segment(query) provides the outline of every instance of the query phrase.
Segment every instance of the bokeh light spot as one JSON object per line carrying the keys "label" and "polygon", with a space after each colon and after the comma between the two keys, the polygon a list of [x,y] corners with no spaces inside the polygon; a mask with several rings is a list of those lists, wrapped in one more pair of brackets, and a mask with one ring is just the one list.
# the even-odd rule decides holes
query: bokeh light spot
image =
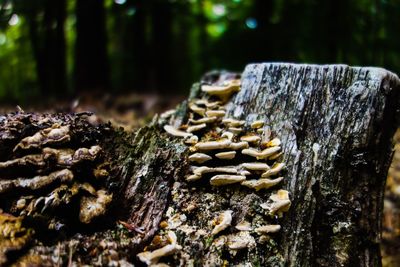
{"label": "bokeh light spot", "polygon": [[18,24],[19,22],[19,16],[17,14],[13,14],[8,22],[8,23],[10,26],[14,26]]}
{"label": "bokeh light spot", "polygon": [[121,5],[125,4],[126,2],[126,0],[114,0],[115,3]]}
{"label": "bokeh light spot", "polygon": [[247,18],[245,22],[246,26],[251,29],[253,29],[257,28],[258,24],[257,20],[254,18]]}

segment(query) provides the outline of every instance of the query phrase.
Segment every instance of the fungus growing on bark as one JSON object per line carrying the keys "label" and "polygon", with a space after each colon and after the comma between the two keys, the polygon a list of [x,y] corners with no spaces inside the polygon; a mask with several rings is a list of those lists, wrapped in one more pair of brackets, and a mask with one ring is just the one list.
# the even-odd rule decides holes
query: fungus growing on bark
{"label": "fungus growing on bark", "polygon": [[169,244],[163,247],[150,252],[148,251],[143,252],[136,254],[139,259],[139,260],[148,265],[153,265],[157,264],[159,260],[163,257],[171,255],[182,249],[182,248],[177,242],[177,238],[175,233],[169,230],[168,234],[168,238]]}
{"label": "fungus growing on bark", "polygon": [[186,132],[177,129],[170,125],[166,125],[163,127],[166,132],[173,136],[180,137],[190,137],[194,134]]}
{"label": "fungus growing on bark", "polygon": [[246,122],[242,120],[238,120],[230,118],[227,118],[222,120],[222,123],[225,124],[230,127],[239,127],[244,125],[245,123]]}
{"label": "fungus growing on bark", "polygon": [[258,171],[265,171],[270,169],[269,165],[265,163],[259,162],[252,162],[250,163],[242,163],[242,165],[245,169],[249,170]]}
{"label": "fungus growing on bark", "polygon": [[206,116],[209,117],[224,117],[225,115],[225,111],[223,110],[209,110],[205,112]]}
{"label": "fungus growing on bark", "polygon": [[278,192],[271,195],[268,202],[260,205],[263,209],[267,210],[269,214],[273,216],[278,212],[278,216],[281,216],[283,212],[287,212],[290,208],[291,202],[289,199],[289,192],[285,190],[278,190]]}
{"label": "fungus growing on bark", "polygon": [[186,131],[189,133],[190,133],[204,129],[207,125],[204,123],[200,124],[191,126],[188,127]]}
{"label": "fungus growing on bark", "polygon": [[258,159],[263,159],[267,158],[277,152],[282,148],[278,146],[274,147],[272,147],[264,149],[265,150],[260,151],[254,148],[243,149],[242,152],[242,154],[247,155],[254,157]]}
{"label": "fungus growing on bark", "polygon": [[272,168],[268,170],[261,175],[261,177],[266,178],[277,174],[284,168],[285,164],[283,163],[275,163],[272,167]]}
{"label": "fungus growing on bark", "polygon": [[189,109],[193,111],[195,113],[203,117],[204,117],[206,109],[204,108],[202,108],[193,103],[189,103]]}
{"label": "fungus growing on bark", "polygon": [[283,180],[283,176],[272,180],[268,179],[249,180],[241,182],[241,185],[251,188],[256,189],[254,190],[258,191],[262,189],[267,189],[279,183]]}
{"label": "fungus growing on bark", "polygon": [[217,117],[203,117],[205,118],[201,118],[197,120],[191,119],[189,119],[189,123],[196,124],[201,124],[206,123],[206,124],[215,122],[217,119]]}
{"label": "fungus growing on bark", "polygon": [[250,143],[252,143],[260,141],[262,139],[259,136],[255,135],[247,135],[240,137],[240,140],[243,141]]}
{"label": "fungus growing on bark", "polygon": [[246,176],[240,175],[232,175],[220,174],[222,175],[217,175],[213,176],[210,180],[210,184],[214,186],[219,186],[228,185],[236,183],[239,183],[245,180],[246,180]]}
{"label": "fungus growing on bark", "polygon": [[222,152],[215,154],[216,157],[220,159],[229,160],[234,158],[236,154],[236,152],[234,151],[229,151],[225,152]]}
{"label": "fungus growing on bark", "polygon": [[207,85],[203,85],[201,88],[202,91],[207,93],[210,95],[219,97],[220,99],[224,101],[224,102],[230,98],[232,94],[239,91],[240,89],[240,80],[231,80],[227,85],[223,86]]}
{"label": "fungus growing on bark", "polygon": [[264,123],[265,122],[261,120],[257,120],[251,123],[251,128],[256,129],[263,127]]}
{"label": "fungus growing on bark", "polygon": [[31,136],[23,138],[19,143],[15,146],[14,151],[21,150],[25,150],[33,148],[40,148],[45,145],[60,144],[65,142],[70,141],[70,137],[69,133],[70,129],[68,125],[66,126],[61,126],[58,124],[54,124],[51,128],[47,128],[40,131]]}
{"label": "fungus growing on bark", "polygon": [[95,218],[105,214],[107,206],[108,206],[112,199],[112,195],[108,194],[104,190],[100,190],[98,191],[97,192],[97,196],[93,197],[91,196],[87,197],[83,197],[81,201],[79,218],[82,223],[88,224]]}
{"label": "fungus growing on bark", "polygon": [[250,231],[252,230],[251,223],[247,221],[242,221],[236,225],[235,228],[240,231]]}
{"label": "fungus growing on bark", "polygon": [[238,143],[233,142],[229,145],[229,149],[236,150],[245,149],[249,147],[249,146],[248,142],[244,142],[245,141],[241,142],[236,142]]}
{"label": "fungus growing on bark", "polygon": [[214,220],[215,226],[212,231],[211,234],[211,235],[215,235],[224,230],[230,226],[231,226],[232,219],[232,215],[233,211],[231,210],[227,210],[223,212]]}
{"label": "fungus growing on bark", "polygon": [[255,231],[259,234],[266,234],[275,233],[280,231],[281,227],[280,225],[266,225],[256,228]]}
{"label": "fungus growing on bark", "polygon": [[212,159],[212,157],[206,154],[202,153],[196,153],[189,156],[189,161],[194,162],[201,164]]}
{"label": "fungus growing on bark", "polygon": [[231,145],[231,141],[226,139],[220,139],[222,140],[214,141],[202,142],[198,142],[194,147],[199,150],[201,151],[214,150],[227,148]]}

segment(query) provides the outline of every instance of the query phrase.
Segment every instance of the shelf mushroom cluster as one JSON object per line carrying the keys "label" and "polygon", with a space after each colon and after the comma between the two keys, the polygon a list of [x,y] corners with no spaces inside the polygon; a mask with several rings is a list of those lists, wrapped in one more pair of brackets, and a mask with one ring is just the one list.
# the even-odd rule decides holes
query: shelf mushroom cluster
{"label": "shelf mushroom cluster", "polygon": [[[55,122],[52,126],[38,131],[34,134],[19,140],[8,160],[0,162],[0,198],[7,196],[12,192],[17,199],[8,199],[11,212],[16,215],[48,218],[49,229],[58,229],[64,222],[62,216],[68,217],[78,201],[80,208],[76,214],[81,222],[87,224],[97,217],[104,214],[113,196],[99,186],[107,175],[108,171],[102,167],[101,159],[102,150],[100,146],[94,145],[87,147],[76,147],[82,144],[71,144],[73,137],[73,132],[69,125],[61,125]],[[72,206],[67,212],[60,212],[66,207]],[[60,218],[53,218],[55,213],[60,214]]]}
{"label": "shelf mushroom cluster", "polygon": [[[165,125],[164,130],[171,135],[182,138],[189,147],[190,154],[188,158],[191,165],[190,172],[185,178],[188,183],[203,181],[209,182],[211,186],[226,186],[237,184],[256,191],[265,190],[277,185],[283,181],[283,177],[279,175],[286,165],[280,161],[282,155],[280,139],[272,136],[270,129],[261,119],[248,122],[228,116],[225,106],[232,95],[240,90],[240,80],[232,80],[221,86],[207,85],[202,86],[203,97],[191,100],[188,104],[189,113],[187,123],[177,128],[170,125]],[[234,252],[247,247],[255,246],[254,234],[259,235],[259,243],[269,240],[268,236],[281,230],[281,226],[277,224],[271,224],[264,220],[249,221],[243,220],[233,225],[235,214],[233,210],[227,209],[216,214],[211,224],[213,228],[208,234],[216,239],[213,243],[218,244],[218,240],[226,239],[223,244],[227,245],[230,251]],[[271,194],[265,203],[260,203],[259,209],[264,211],[263,214],[274,218],[281,217],[283,213],[288,211],[291,204],[288,190],[278,190]],[[228,235],[223,234],[228,228],[232,230]]]}
{"label": "shelf mushroom cluster", "polygon": [[281,148],[281,141],[277,138],[270,139],[270,133],[262,120],[255,120],[250,125],[246,125],[246,121],[226,117],[226,112],[224,105],[232,94],[240,90],[240,80],[232,80],[222,86],[203,85],[202,90],[205,94],[204,98],[192,100],[188,105],[190,111],[188,123],[178,128],[168,125],[164,126],[165,131],[172,135],[184,138],[186,144],[190,145],[191,154],[188,160],[194,165],[191,167],[192,173],[185,178],[190,182],[198,180],[206,176],[210,177],[210,183],[213,187],[239,183],[244,186],[257,190],[267,189],[281,182],[284,177],[276,177],[285,165],[280,162],[274,162],[282,155]]}

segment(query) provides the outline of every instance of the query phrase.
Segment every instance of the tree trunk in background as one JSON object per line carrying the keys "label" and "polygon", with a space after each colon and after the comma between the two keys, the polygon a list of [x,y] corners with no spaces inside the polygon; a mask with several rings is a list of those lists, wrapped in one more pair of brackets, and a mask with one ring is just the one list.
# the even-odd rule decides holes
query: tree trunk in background
{"label": "tree trunk in background", "polygon": [[109,70],[107,52],[107,43],[105,18],[104,1],[102,0],[77,0],[76,5],[76,19],[77,17],[76,30],[77,35],[76,39],[75,62],[75,86],[77,90],[87,90],[106,89],[109,85]]}
{"label": "tree trunk in background", "polygon": [[153,2],[150,6],[152,29],[152,36],[151,40],[152,46],[152,55],[151,60],[153,69],[151,70],[153,76],[154,74],[153,82],[156,81],[156,83],[152,83],[152,90],[156,90],[162,94],[167,94],[174,90],[174,62],[171,57],[172,29],[172,6],[171,2],[159,0]]}
{"label": "tree trunk in background", "polygon": [[41,6],[37,3],[28,3],[26,7],[22,7],[27,3],[18,3],[22,10],[26,11],[27,20],[29,25],[29,32],[37,68],[37,75],[43,95],[52,96],[61,95],[65,95],[66,89],[66,49],[64,28],[64,24],[66,16],[66,0],[57,1],[47,0],[42,3],[44,6],[44,18],[40,19],[39,14]]}
{"label": "tree trunk in background", "polygon": [[[168,244],[165,235],[169,230],[177,235],[177,243],[183,248],[175,250],[173,255],[159,259],[171,266],[238,265],[250,264],[260,266],[380,266],[379,248],[384,186],[392,151],[391,139],[396,128],[395,119],[399,111],[400,81],[397,76],[383,69],[350,67],[342,65],[325,66],[270,63],[248,65],[242,75],[241,90],[225,104],[227,118],[246,120],[245,131],[250,131],[249,125],[255,120],[265,121],[264,134],[269,130],[282,141],[283,161],[286,165],[282,187],[290,192],[291,208],[281,218],[267,215],[259,206],[271,197],[272,190],[255,191],[240,185],[211,186],[205,177],[195,182],[188,182],[184,179],[189,172],[188,150],[181,139],[169,137],[162,128],[163,124],[185,125],[189,113],[187,103],[183,103],[170,118],[163,116],[152,124],[131,134],[126,134],[93,124],[94,120],[81,115],[58,115],[46,120],[42,117],[14,114],[0,118],[0,161],[20,156],[23,151],[12,149],[24,137],[34,134],[39,129],[54,126],[53,122],[65,121],[70,139],[59,144],[67,148],[75,148],[95,144],[103,148],[103,156],[98,166],[86,165],[80,168],[95,168],[84,172],[77,166],[71,169],[77,176],[101,169],[107,170],[108,177],[75,181],[91,182],[115,197],[103,222],[83,227],[76,223],[63,228],[70,232],[51,243],[22,243],[29,247],[25,262],[33,261],[39,252],[43,262],[63,265],[75,263],[94,265],[123,265],[127,261],[138,264],[136,254],[144,249],[150,251]],[[210,234],[217,221],[212,221],[225,210],[232,210],[232,223],[217,235]],[[254,229],[267,223],[282,225],[281,230],[262,239]],[[228,73],[214,74],[202,79],[207,83],[221,83],[236,76]],[[2,165],[5,181],[0,179],[2,191],[12,177],[20,177],[6,168],[15,161]],[[6,237],[0,238],[0,251],[16,250],[12,243]],[[203,97],[199,84],[194,84],[189,99]],[[244,219],[249,221],[251,230],[239,230],[234,227]],[[15,194],[1,195],[8,203],[23,197]],[[242,163],[246,158],[238,151],[235,159]],[[0,201],[1,208],[8,213],[8,206]],[[17,219],[5,216],[8,225]],[[18,233],[26,229],[7,227]],[[66,212],[71,214],[75,206],[71,204]],[[50,220],[51,226],[61,218],[57,217]],[[65,216],[64,213],[50,213],[54,216]]]}

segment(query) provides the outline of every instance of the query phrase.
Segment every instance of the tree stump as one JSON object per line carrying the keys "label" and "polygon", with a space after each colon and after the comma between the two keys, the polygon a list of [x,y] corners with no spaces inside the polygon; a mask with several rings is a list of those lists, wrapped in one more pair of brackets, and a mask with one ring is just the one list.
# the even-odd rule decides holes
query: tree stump
{"label": "tree stump", "polygon": [[[0,208],[4,210],[0,217],[4,225],[10,225],[0,238],[0,264],[25,263],[73,265],[78,264],[125,266],[144,264],[163,266],[161,262],[176,266],[242,266],[247,263],[256,266],[380,266],[379,248],[384,186],[392,152],[391,140],[396,128],[396,116],[399,109],[399,80],[396,75],[380,68],[363,68],[334,65],[325,66],[269,63],[248,65],[241,76],[241,89],[226,100],[224,117],[244,121],[243,129],[250,131],[255,120],[265,123],[261,132],[279,137],[283,154],[278,160],[286,164],[283,182],[271,189],[258,191],[236,184],[225,186],[214,186],[205,178],[188,183],[187,178],[193,168],[188,158],[194,148],[184,144],[183,138],[173,138],[163,130],[164,126],[188,128],[190,103],[204,96],[199,83],[193,86],[188,101],[181,104],[176,111],[154,119],[152,124],[133,133],[125,133],[108,125],[97,124],[90,114],[61,115],[9,114],[0,118],[0,158],[3,163],[0,175]],[[291,208],[282,216],[268,216],[261,207],[281,187],[290,192]],[[240,76],[232,73],[212,72],[203,77],[202,84],[221,85]],[[70,198],[61,197],[58,202],[50,201],[61,184],[71,192]],[[255,228],[265,224],[281,226],[278,233],[262,234]],[[61,181],[38,187],[30,182],[32,178],[48,181],[53,176]],[[234,163],[242,163],[250,158],[237,150]],[[67,178],[48,174],[65,170],[71,176]],[[217,127],[203,134],[209,139],[218,131]],[[158,250],[162,255],[147,261],[149,254]],[[28,211],[24,203],[34,203]],[[67,162],[61,154],[69,157]]]}

